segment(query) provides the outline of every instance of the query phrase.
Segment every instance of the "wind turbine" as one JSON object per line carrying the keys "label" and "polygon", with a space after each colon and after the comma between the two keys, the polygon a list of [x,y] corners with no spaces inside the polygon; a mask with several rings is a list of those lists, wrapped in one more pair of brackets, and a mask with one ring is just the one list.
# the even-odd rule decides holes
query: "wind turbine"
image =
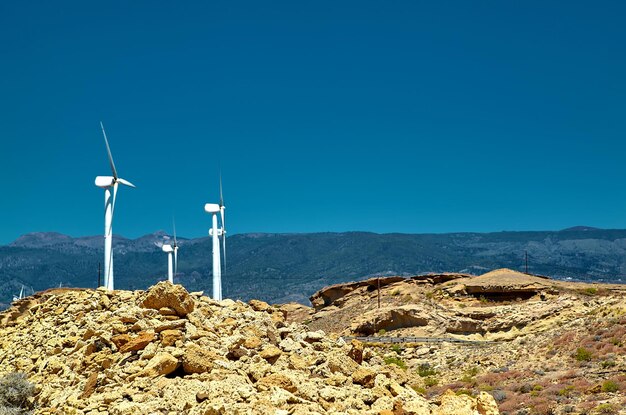
{"label": "wind turbine", "polygon": [[[225,238],[224,213],[225,207],[222,196],[221,175],[220,173],[220,200],[219,204],[215,204],[209,203],[205,204],[205,211],[212,215],[212,227],[209,231],[209,235],[212,236],[212,254],[213,276],[213,300],[222,301],[221,266],[220,241],[222,241],[225,254]],[[220,213],[221,219],[221,227],[218,228],[218,213]]]}
{"label": "wind turbine", "polygon": [[18,301],[24,298],[24,285],[22,284],[21,290],[19,296],[20,297],[14,296],[13,297],[13,302]]}
{"label": "wind turbine", "polygon": [[[174,224],[174,245],[166,244],[162,245],[162,250],[168,254],[168,281],[173,284],[174,282],[174,277],[177,273],[177,254],[178,248],[176,236],[175,223]],[[173,268],[172,265],[172,255],[174,261]]]}
{"label": "wind turbine", "polygon": [[118,177],[105,131],[102,122],[100,122],[101,127],[105,142],[109,161],[113,176],[97,176],[95,179],[95,185],[104,189],[105,193],[105,215],[104,238],[104,286],[110,290],[114,290],[113,256],[112,249],[112,223],[115,205],[118,186],[120,184],[135,188],[135,186],[127,180]]}
{"label": "wind turbine", "polygon": [[174,242],[173,246],[174,260],[174,275],[177,275],[177,257],[178,247],[176,235],[175,221],[173,219]]}
{"label": "wind turbine", "polygon": [[168,281],[173,284],[174,282],[173,275],[174,275],[173,271],[172,260],[172,255],[174,251],[172,245],[166,244],[165,243],[162,247],[163,252],[164,252],[168,254]]}

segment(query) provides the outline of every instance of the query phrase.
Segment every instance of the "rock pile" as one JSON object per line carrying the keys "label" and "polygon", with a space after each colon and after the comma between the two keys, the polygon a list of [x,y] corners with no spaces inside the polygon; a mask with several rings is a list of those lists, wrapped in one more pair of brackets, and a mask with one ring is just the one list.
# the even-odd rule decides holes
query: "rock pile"
{"label": "rock pile", "polygon": [[498,414],[497,407],[491,395],[482,394],[476,398],[446,394],[434,402],[427,401],[411,387],[411,375],[393,366],[385,365],[382,359],[357,342],[348,344],[321,331],[309,331],[305,325],[286,323],[282,311],[258,301],[248,304],[227,300],[216,302],[198,293],[187,293],[182,287],[163,282],[144,292],[92,290],[51,290],[0,315],[0,375],[14,371],[25,372],[36,387],[36,414],[118,415],[149,414],[402,414]]}

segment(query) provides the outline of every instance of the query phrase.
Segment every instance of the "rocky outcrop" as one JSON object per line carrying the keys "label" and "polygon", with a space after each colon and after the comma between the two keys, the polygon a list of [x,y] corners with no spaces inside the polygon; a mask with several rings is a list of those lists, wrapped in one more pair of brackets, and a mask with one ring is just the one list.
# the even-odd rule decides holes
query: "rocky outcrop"
{"label": "rocky outcrop", "polygon": [[[402,409],[404,414],[430,415],[437,412],[440,404],[427,400],[414,391],[413,386],[418,380],[415,374],[390,367],[373,351],[356,342],[348,344],[337,338],[299,324],[287,324],[280,312],[259,302],[251,305],[230,300],[218,302],[167,283],[159,283],[146,292],[91,290],[51,292],[39,298],[33,307],[18,314],[11,310],[0,316],[11,322],[0,328],[0,374],[16,371],[27,372],[30,381],[37,385],[36,404],[38,414],[109,415],[154,414],[158,413],[200,415],[211,414],[377,414]],[[474,399],[472,405],[478,409],[478,400]]]}
{"label": "rocky outcrop", "polygon": [[372,278],[362,281],[332,285],[324,288],[318,291],[310,297],[311,304],[316,308],[324,307],[332,304],[339,299],[359,288],[365,287],[371,290],[376,289],[378,286],[383,287],[396,282],[405,280],[405,277],[395,276],[389,277]]}
{"label": "rocky outcrop", "polygon": [[429,319],[427,313],[422,307],[412,305],[408,306],[402,306],[397,308],[376,310],[365,314],[354,322],[351,328],[352,332],[362,335],[371,335],[382,330],[389,331],[399,329],[425,326],[429,323]]}

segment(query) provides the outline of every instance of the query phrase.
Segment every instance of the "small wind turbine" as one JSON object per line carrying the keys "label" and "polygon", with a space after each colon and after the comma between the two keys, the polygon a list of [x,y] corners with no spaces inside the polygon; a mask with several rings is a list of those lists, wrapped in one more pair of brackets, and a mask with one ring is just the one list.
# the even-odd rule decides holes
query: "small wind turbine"
{"label": "small wind turbine", "polygon": [[173,284],[174,283],[173,276],[173,272],[172,255],[174,251],[173,247],[169,244],[163,244],[162,248],[163,252],[167,253],[168,255],[168,281]]}
{"label": "small wind turbine", "polygon": [[[221,175],[220,173],[220,200],[219,204],[215,204],[209,203],[205,204],[205,211],[212,215],[212,227],[209,231],[209,235],[212,236],[212,254],[213,276],[213,299],[220,301],[222,300],[221,267],[220,240],[223,244],[224,254],[225,258],[225,218],[224,213],[225,207],[222,196]],[[218,228],[218,213],[220,213],[221,219],[221,227]]]}
{"label": "small wind turbine", "polygon": [[[166,244],[162,245],[162,250],[168,254],[168,281],[173,284],[174,282],[174,277],[177,273],[177,254],[178,248],[176,236],[175,223],[174,224],[174,245]],[[172,255],[174,260],[172,267]]]}
{"label": "small wind turbine", "polygon": [[15,296],[13,296],[13,302],[18,301],[24,298],[24,286],[23,283],[20,292],[19,297]]}
{"label": "small wind turbine", "polygon": [[[101,127],[113,176],[97,176],[95,180],[95,185],[104,189],[105,193],[105,216],[104,239],[104,286],[110,290],[114,290],[113,256],[112,247],[112,223],[116,199],[118,184],[129,186],[134,188],[135,186],[127,180],[118,177],[105,131],[102,122],[100,122]],[[113,190],[111,193],[111,187]]]}

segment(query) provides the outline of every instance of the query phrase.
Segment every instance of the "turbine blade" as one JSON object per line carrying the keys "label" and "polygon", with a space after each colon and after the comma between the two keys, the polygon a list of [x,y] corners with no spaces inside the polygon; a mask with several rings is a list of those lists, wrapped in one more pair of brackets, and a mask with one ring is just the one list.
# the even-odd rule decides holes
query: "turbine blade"
{"label": "turbine blade", "polygon": [[223,230],[222,237],[222,244],[223,262],[223,270],[227,269],[226,268],[226,237],[224,232]]}
{"label": "turbine blade", "polygon": [[114,217],[114,213],[116,201],[117,192],[118,188],[118,182],[116,181],[113,185],[113,198],[111,210],[111,224],[113,221]]}
{"label": "turbine blade", "polygon": [[177,247],[176,230],[174,217],[173,219],[173,225],[174,241],[174,247]]}
{"label": "turbine blade", "polygon": [[178,249],[176,246],[174,249],[174,276],[178,275],[177,274],[177,253]]}
{"label": "turbine blade", "polygon": [[124,185],[134,188],[136,188],[136,186],[130,182],[124,179],[120,178],[116,178],[116,181]]}
{"label": "turbine blade", "polygon": [[220,209],[221,221],[222,229],[225,233],[225,207],[223,206],[221,206]]}
{"label": "turbine blade", "polygon": [[222,178],[221,171],[220,169],[219,176],[219,185],[220,195],[220,199],[219,203],[220,207],[224,206],[223,196],[222,191]]}
{"label": "turbine blade", "polygon": [[107,151],[110,164],[112,170],[113,176],[116,180],[118,178],[117,173],[112,156],[112,154],[110,148],[105,131],[102,121],[101,123],[100,121],[101,127],[105,141]]}

